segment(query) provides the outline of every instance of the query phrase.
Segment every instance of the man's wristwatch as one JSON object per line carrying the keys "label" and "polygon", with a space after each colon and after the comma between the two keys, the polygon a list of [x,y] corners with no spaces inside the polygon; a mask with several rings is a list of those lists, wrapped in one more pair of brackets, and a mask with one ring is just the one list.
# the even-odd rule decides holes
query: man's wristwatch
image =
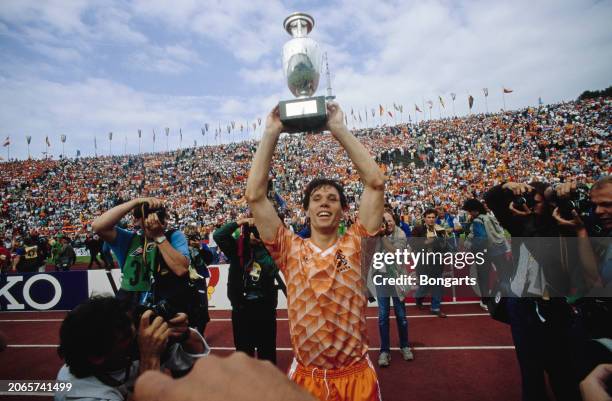
{"label": "man's wristwatch", "polygon": [[159,245],[163,243],[165,240],[166,242],[166,237],[164,236],[159,236],[154,239],[155,243]]}

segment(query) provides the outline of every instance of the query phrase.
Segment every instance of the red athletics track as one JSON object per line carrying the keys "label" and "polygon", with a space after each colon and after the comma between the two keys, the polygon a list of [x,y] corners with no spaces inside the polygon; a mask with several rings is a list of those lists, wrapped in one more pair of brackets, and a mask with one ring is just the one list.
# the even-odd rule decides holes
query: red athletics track
{"label": "red athletics track", "polygon": [[[450,400],[457,401],[502,400],[509,401],[520,400],[520,377],[511,338],[509,327],[493,320],[474,303],[469,304],[443,305],[443,310],[450,316],[446,319],[441,319],[419,310],[413,305],[407,307],[410,343],[415,349],[415,361],[407,362],[402,360],[397,348],[392,349],[392,362],[389,368],[381,369],[377,368],[384,401],[431,401]],[[60,324],[65,312],[1,312],[0,317],[0,328],[8,337],[9,348],[0,355],[0,379],[53,379],[62,363],[56,353]],[[215,354],[224,355],[232,352],[233,344],[229,311],[211,311],[212,320],[206,330],[206,337]],[[289,340],[286,310],[278,311],[277,359],[279,368],[286,372],[292,359]],[[371,347],[370,357],[376,366],[379,342],[376,308],[368,308],[367,324]],[[50,399],[41,396],[0,397],[7,400],[39,400]],[[391,345],[397,347],[398,343],[395,321],[391,319]]]}

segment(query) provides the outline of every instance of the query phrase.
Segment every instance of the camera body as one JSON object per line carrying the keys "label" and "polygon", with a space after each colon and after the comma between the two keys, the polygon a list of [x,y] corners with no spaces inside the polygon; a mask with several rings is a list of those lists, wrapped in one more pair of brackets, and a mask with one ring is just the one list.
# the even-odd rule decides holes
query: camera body
{"label": "camera body", "polygon": [[533,190],[532,192],[526,193],[522,195],[516,196],[513,200],[514,205],[517,207],[521,207],[525,204],[529,209],[533,209],[535,205],[535,193]]}
{"label": "camera body", "polygon": [[579,186],[576,190],[572,192],[569,198],[557,198],[556,203],[559,208],[560,216],[566,219],[572,219],[573,217],[572,211],[575,211],[581,217],[585,217],[591,214],[592,208],[592,204],[590,200],[589,189],[583,186]]}
{"label": "camera body", "polygon": [[150,318],[150,323],[152,323],[156,316],[160,316],[163,320],[167,322],[176,316],[178,312],[167,300],[163,299],[156,303],[152,303],[146,302],[142,304],[137,305],[134,310],[134,321],[137,327],[140,323],[141,317],[147,310],[151,310],[153,313]]}
{"label": "camera body", "polygon": [[166,221],[167,216],[167,212],[165,207],[156,208],[152,208],[146,202],[139,205],[133,209],[133,214],[134,218],[139,219],[144,218],[146,219],[150,214],[155,213],[158,217],[158,218],[162,223]]}

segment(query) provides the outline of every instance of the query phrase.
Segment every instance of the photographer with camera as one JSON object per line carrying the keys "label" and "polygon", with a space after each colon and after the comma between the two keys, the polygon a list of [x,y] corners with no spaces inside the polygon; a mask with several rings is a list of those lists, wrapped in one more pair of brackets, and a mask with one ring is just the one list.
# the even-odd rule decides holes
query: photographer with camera
{"label": "photographer with camera", "polygon": [[160,316],[156,316],[151,310],[147,310],[140,316],[126,304],[111,296],[89,298],[66,315],[60,329],[60,343],[57,354],[66,362],[58,372],[57,379],[71,383],[72,387],[69,393],[56,393],[55,401],[100,399],[117,401],[128,399],[133,392],[135,380],[144,372],[150,370],[169,370],[174,376],[183,375],[189,371],[197,359],[208,354],[210,350],[204,340],[195,330],[188,327],[187,315],[180,313],[166,321]]}
{"label": "photographer with camera", "polygon": [[612,176],[607,176],[595,183],[589,192],[583,185],[572,182],[565,183],[557,189],[558,206],[552,214],[560,226],[568,228],[575,232],[578,250],[583,270],[583,274],[586,285],[583,297],[577,299],[574,305],[576,315],[574,324],[577,342],[573,357],[578,381],[582,379],[600,363],[612,363],[612,246],[610,240],[612,229]]}
{"label": "photographer with camera", "polygon": [[69,271],[72,266],[76,263],[76,254],[71,244],[71,240],[68,236],[64,236],[60,239],[61,247],[58,253],[57,258],[56,267],[55,265],[56,271]]}
{"label": "photographer with camera", "polygon": [[[228,278],[228,296],[232,306],[232,326],[236,350],[244,352],[253,357],[257,350],[257,358],[276,363],[276,322],[277,288],[275,284],[275,280],[278,269],[272,258],[263,244],[253,218],[242,218],[235,222],[231,222],[222,226],[213,233],[213,238],[224,254],[228,257],[230,264]],[[240,228],[240,234],[236,240],[232,235]]]}
{"label": "photographer with camera", "polygon": [[570,293],[573,264],[569,262],[577,250],[564,247],[559,227],[553,217],[552,188],[541,182],[533,182],[529,184],[507,182],[491,188],[484,196],[487,205],[504,228],[511,234],[512,270],[510,288],[503,300],[503,307],[506,313],[505,320],[510,324],[512,335],[521,372],[523,400],[548,400],[544,373],[547,373],[552,390],[557,400],[579,400],[578,384],[572,373],[570,358],[571,342],[572,310],[565,297]]}
{"label": "photographer with camera", "polygon": [[[198,324],[198,292],[189,282],[188,270],[190,263],[188,244],[185,236],[180,230],[167,230],[167,213],[161,200],[153,198],[138,198],[116,206],[95,219],[92,225],[93,231],[111,246],[122,272],[121,288],[117,294],[118,298],[127,301],[131,304],[158,304],[162,301],[174,311],[187,313],[192,324]],[[143,229],[139,232],[127,230],[117,226],[118,222],[132,211],[136,225]]]}
{"label": "photographer with camera", "polygon": [[[437,252],[448,250],[447,238],[447,230],[443,227],[435,223],[437,214],[436,210],[432,209],[427,209],[423,214],[424,222],[422,225],[415,227],[412,233],[412,237],[422,237],[424,246],[426,251]],[[423,301],[428,292],[431,292],[431,313],[441,318],[447,318],[446,314],[441,311],[441,305],[443,289],[442,284],[435,284],[433,285],[420,285],[415,295],[416,305],[419,309],[423,309]],[[438,278],[442,277],[444,269],[444,264],[419,264],[416,269],[418,277],[423,276],[430,278]]]}

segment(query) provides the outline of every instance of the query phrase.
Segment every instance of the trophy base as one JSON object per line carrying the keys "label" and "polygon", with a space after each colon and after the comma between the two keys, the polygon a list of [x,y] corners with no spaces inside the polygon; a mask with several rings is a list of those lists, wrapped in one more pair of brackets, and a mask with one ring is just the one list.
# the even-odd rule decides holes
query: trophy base
{"label": "trophy base", "polygon": [[302,98],[293,100],[281,101],[279,103],[280,118],[287,132],[291,133],[313,131],[321,131],[326,124],[327,116],[325,96],[317,96],[319,97]]}

